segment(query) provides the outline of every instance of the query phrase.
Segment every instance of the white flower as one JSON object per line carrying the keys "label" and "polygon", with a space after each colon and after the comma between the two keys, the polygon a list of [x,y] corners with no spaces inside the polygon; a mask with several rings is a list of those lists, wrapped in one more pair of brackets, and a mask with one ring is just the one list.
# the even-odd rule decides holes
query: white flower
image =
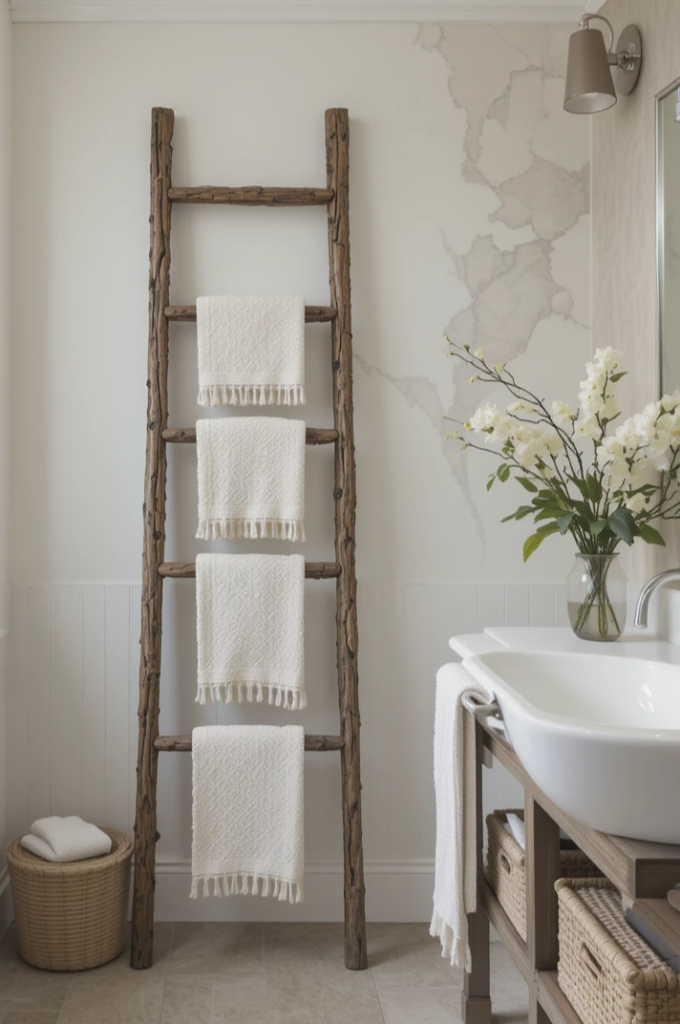
{"label": "white flower", "polygon": [[482,348],[480,346],[473,354],[473,356],[479,360],[483,361],[484,357],[484,353]]}
{"label": "white flower", "polygon": [[641,513],[645,508],[647,503],[643,494],[637,493],[627,498],[624,503],[629,510],[634,513]]}
{"label": "white flower", "polygon": [[553,416],[557,423],[562,424],[573,418],[573,411],[569,405],[560,401],[554,401],[552,404],[552,410]]}
{"label": "white flower", "polygon": [[594,356],[594,363],[602,372],[611,374],[619,365],[619,360],[623,357],[620,352],[610,347],[597,349]]}
{"label": "white flower", "polygon": [[597,419],[595,415],[587,415],[585,416],[580,416],[576,426],[576,432],[578,436],[592,438],[599,436],[600,432],[600,428]]}
{"label": "white flower", "polygon": [[527,410],[527,406],[525,402],[518,400],[511,404],[507,408],[507,412],[510,414],[515,414],[518,412]]}
{"label": "white flower", "polygon": [[495,427],[500,418],[500,413],[496,405],[487,404],[478,408],[470,419],[470,426],[473,431],[481,432]]}

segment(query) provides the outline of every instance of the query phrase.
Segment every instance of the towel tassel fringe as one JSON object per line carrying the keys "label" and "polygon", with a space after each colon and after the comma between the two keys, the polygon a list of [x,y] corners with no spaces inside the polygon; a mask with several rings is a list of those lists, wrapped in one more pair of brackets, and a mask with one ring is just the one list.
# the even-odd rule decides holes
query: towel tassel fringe
{"label": "towel tassel fringe", "polygon": [[194,899],[201,897],[228,897],[234,895],[259,895],[263,897],[272,897],[282,902],[299,903],[304,900],[304,887],[302,881],[298,882],[253,872],[234,872],[217,875],[193,877],[190,896]]}
{"label": "towel tassel fringe", "polygon": [[265,702],[265,696],[268,704],[287,710],[298,710],[306,707],[306,695],[303,689],[284,686],[277,686],[251,682],[242,682],[234,681],[199,684],[196,702],[202,705],[207,705],[219,702],[227,703],[236,702],[241,703],[246,702],[261,703]]}
{"label": "towel tassel fringe", "polygon": [[208,540],[244,538],[249,539],[270,539],[287,540],[295,542],[305,540],[303,520],[280,519],[276,518],[254,519],[237,519],[229,518],[220,520],[214,519],[200,519],[196,539]]}
{"label": "towel tassel fringe", "polygon": [[234,405],[247,406],[258,405],[262,406],[277,405],[295,406],[306,404],[305,389],[303,385],[297,384],[241,385],[220,384],[200,385],[198,396],[198,404],[202,406],[215,406]]}

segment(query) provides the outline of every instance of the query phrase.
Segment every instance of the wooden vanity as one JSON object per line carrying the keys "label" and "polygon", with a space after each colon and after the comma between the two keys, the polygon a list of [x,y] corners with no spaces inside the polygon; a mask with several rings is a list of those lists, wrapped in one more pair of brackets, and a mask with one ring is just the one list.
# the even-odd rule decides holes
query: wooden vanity
{"label": "wooden vanity", "polygon": [[[476,727],[479,911],[469,917],[469,939],[472,958],[472,973],[466,974],[462,1003],[463,1020],[468,1024],[491,1024],[489,924],[493,925],[529,989],[529,1024],[580,1024],[580,1019],[559,988],[557,980],[558,946],[558,906],[554,883],[561,876],[559,851],[560,843],[559,830],[563,829],[579,847],[633,904],[633,909],[668,946],[680,955],[680,913],[671,908],[666,899],[666,892],[680,881],[680,846],[659,845],[607,835],[580,825],[554,805],[532,782],[512,749],[497,731],[478,720]],[[484,834],[482,807],[482,767],[488,751],[524,786],[525,800],[527,915],[527,942],[520,937],[484,878],[482,870],[482,849]]]}

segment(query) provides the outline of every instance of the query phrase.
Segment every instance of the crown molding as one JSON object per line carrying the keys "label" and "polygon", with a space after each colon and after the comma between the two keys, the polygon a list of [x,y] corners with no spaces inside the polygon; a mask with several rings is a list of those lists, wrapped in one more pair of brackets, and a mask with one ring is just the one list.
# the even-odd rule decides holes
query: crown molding
{"label": "crown molding", "polygon": [[19,23],[56,22],[260,22],[285,23],[295,22],[420,23],[469,22],[576,23],[584,11],[584,3],[496,3],[390,4],[362,3],[342,4],[287,3],[283,4],[209,3],[151,4],[141,3],[129,4],[105,3],[101,4],[73,3],[42,4],[29,1],[18,6],[10,5],[12,21]]}

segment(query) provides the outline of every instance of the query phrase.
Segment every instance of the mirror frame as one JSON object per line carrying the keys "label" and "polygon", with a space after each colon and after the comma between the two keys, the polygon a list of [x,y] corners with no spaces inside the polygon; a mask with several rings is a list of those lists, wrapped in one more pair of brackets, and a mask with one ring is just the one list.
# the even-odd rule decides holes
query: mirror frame
{"label": "mirror frame", "polygon": [[665,169],[663,155],[663,120],[661,114],[663,101],[680,89],[680,77],[655,96],[656,165],[656,211],[657,229],[656,274],[657,281],[656,294],[656,321],[658,349],[658,388],[659,398],[663,396],[665,390],[664,373],[664,337],[663,322],[665,249]]}

